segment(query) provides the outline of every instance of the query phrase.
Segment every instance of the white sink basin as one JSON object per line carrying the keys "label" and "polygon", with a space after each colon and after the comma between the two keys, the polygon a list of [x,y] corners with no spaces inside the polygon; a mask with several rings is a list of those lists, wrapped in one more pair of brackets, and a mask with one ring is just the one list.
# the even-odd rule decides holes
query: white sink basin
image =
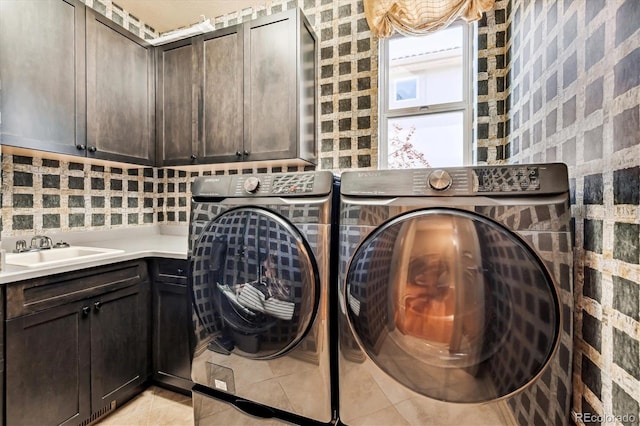
{"label": "white sink basin", "polygon": [[61,264],[71,264],[88,260],[93,260],[124,252],[124,250],[116,249],[75,246],[64,248],[55,248],[33,252],[17,253],[10,253],[6,255],[6,263],[12,265],[28,267],[37,267]]}

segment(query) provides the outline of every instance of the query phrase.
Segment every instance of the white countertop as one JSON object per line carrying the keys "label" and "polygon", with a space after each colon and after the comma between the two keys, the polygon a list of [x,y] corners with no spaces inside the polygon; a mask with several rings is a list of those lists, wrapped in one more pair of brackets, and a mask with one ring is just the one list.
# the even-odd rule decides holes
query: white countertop
{"label": "white countertop", "polygon": [[[123,250],[123,252],[114,253],[97,259],[75,259],[60,264],[36,267],[25,267],[6,264],[0,275],[0,284],[4,284],[55,274],[120,262],[151,257],[161,257],[181,259],[187,259],[188,241],[187,226],[153,226],[144,226],[102,231],[91,231],[53,234],[47,234],[55,242],[64,241],[73,246],[81,246],[107,248]],[[20,239],[25,239],[29,245],[31,236],[26,237],[3,237],[2,244],[7,253],[11,253],[15,247],[15,242]]]}

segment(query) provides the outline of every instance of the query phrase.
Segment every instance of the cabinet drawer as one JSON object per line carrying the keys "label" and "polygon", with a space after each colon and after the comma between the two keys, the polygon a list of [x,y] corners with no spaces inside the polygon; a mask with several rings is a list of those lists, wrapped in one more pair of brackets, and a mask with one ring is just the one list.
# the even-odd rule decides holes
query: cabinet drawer
{"label": "cabinet drawer", "polygon": [[81,270],[14,283],[7,286],[7,319],[42,311],[60,305],[136,285],[148,279],[146,263],[142,261],[134,261]]}
{"label": "cabinet drawer", "polygon": [[153,277],[154,281],[161,281],[175,283],[186,284],[188,261],[184,259],[159,258],[157,259],[153,259],[151,263]]}

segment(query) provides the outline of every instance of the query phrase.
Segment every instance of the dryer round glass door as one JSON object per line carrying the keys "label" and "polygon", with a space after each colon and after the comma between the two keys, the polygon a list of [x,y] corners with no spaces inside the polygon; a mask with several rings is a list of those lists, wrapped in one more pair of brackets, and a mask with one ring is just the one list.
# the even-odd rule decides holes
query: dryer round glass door
{"label": "dryer round glass door", "polygon": [[557,347],[560,330],[560,310],[558,292],[549,271],[528,244],[501,225],[475,213],[452,209],[426,209],[397,217],[378,228],[365,239],[352,256],[343,287],[346,313],[352,330],[358,342],[375,364],[390,376],[410,389],[428,397],[449,402],[484,402],[508,396],[524,388],[542,373]]}
{"label": "dryer round glass door", "polygon": [[209,348],[226,354],[232,352],[252,359],[265,359],[277,357],[291,350],[306,333],[312,322],[317,308],[319,293],[319,284],[317,268],[309,247],[298,230],[283,218],[267,210],[246,207],[226,211],[208,223],[192,250],[191,283],[195,309],[201,323],[211,338]]}

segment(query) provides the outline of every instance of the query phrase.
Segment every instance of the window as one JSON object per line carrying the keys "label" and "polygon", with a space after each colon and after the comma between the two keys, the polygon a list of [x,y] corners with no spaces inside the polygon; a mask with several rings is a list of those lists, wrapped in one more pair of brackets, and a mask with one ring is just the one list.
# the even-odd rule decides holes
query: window
{"label": "window", "polygon": [[394,82],[394,92],[395,96],[393,98],[395,102],[407,100],[418,100],[417,96],[418,88],[417,90],[418,79],[414,77],[409,79],[396,79]]}
{"label": "window", "polygon": [[472,49],[471,36],[474,24],[459,23],[426,36],[412,37],[399,35],[381,41],[380,70],[380,168],[405,168],[458,166],[471,163],[472,139]]}

